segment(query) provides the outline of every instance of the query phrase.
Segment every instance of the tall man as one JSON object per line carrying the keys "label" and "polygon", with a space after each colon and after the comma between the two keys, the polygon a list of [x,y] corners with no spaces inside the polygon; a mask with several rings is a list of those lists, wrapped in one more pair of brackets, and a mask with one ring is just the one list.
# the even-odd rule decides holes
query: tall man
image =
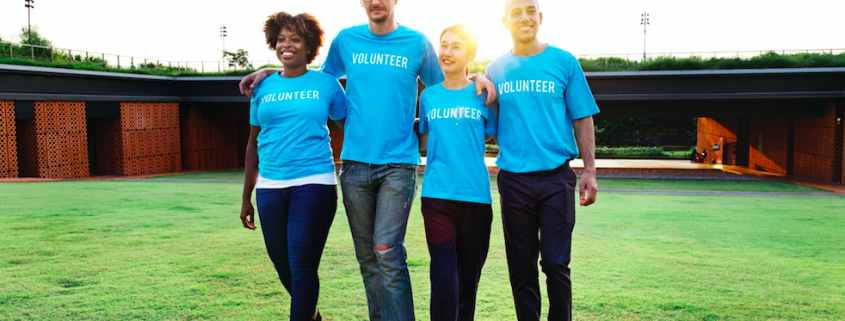
{"label": "tall man", "polygon": [[490,64],[487,69],[487,76],[497,85],[500,107],[498,136],[500,151],[497,163],[501,170],[498,179],[510,279],[518,320],[540,320],[541,302],[537,269],[538,253],[542,255],[541,266],[547,277],[547,289],[550,303],[549,320],[570,320],[572,295],[569,265],[571,249],[571,237],[575,220],[575,195],[576,175],[569,166],[569,161],[581,155],[585,164],[580,186],[580,205],[587,206],[595,202],[596,188],[594,157],[594,130],[592,116],[599,111],[577,59],[567,51],[537,41],[537,33],[543,20],[537,0],[508,0],[502,22],[512,35],[513,49]]}
{"label": "tall man", "polygon": [[[444,79],[437,60],[437,52],[422,33],[395,23],[394,10],[397,0],[358,0],[368,15],[369,23],[342,30],[332,43],[322,70],[339,78],[347,74],[347,101],[348,115],[345,122],[340,179],[343,198],[366,291],[370,320],[414,320],[413,300],[404,242],[408,219],[416,190],[417,166],[420,162],[418,138],[414,130],[418,77],[427,86],[438,84]],[[278,70],[263,70],[246,77],[240,84],[242,93],[246,94],[267,75]],[[489,91],[488,103],[495,100],[494,85],[483,77],[476,82],[477,94],[483,88]]]}

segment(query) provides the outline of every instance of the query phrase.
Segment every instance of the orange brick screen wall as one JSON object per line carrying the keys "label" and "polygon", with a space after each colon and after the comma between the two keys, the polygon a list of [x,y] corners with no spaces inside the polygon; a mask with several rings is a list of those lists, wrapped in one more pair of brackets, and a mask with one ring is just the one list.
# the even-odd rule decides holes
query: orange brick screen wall
{"label": "orange brick screen wall", "polygon": [[188,170],[229,168],[238,166],[238,124],[236,118],[202,118],[200,104],[190,104],[187,117],[181,118],[181,132],[182,168]]}
{"label": "orange brick screen wall", "polygon": [[84,178],[89,176],[87,137],[86,108],[84,102],[57,101],[36,101],[34,105],[35,113],[35,120],[21,121],[21,125],[18,129],[18,140],[21,151],[18,164],[20,176],[27,177],[52,178],[57,179]]}
{"label": "orange brick screen wall", "polygon": [[18,168],[17,145],[15,118],[14,101],[4,101],[0,100],[0,178],[14,178],[18,177]]}
{"label": "orange brick screen wall", "polygon": [[[737,127],[737,120],[734,118],[712,118],[698,117],[698,123],[697,146],[698,151],[706,150],[710,154],[711,150],[713,144],[725,144],[734,143],[738,140],[736,135]],[[709,155],[707,158],[714,157],[715,155]],[[728,163],[727,158],[722,162]],[[727,153],[724,153],[725,157],[727,157]]]}
{"label": "orange brick screen wall", "polygon": [[[788,118],[751,118],[749,153],[749,168],[770,172],[783,174],[787,173]],[[760,149],[760,139],[762,135],[762,149]]]}
{"label": "orange brick screen wall", "polygon": [[823,117],[802,117],[796,118],[795,141],[794,172],[795,176],[825,181],[834,181],[833,172],[834,174],[834,144],[835,112],[833,100],[831,101],[825,109],[825,113]]}
{"label": "orange brick screen wall", "polygon": [[344,139],[343,131],[340,129],[330,130],[331,148],[332,148],[334,161],[336,164],[341,163],[340,155],[342,150]]}
{"label": "orange brick screen wall", "polygon": [[121,102],[120,107],[120,118],[111,120],[105,120],[99,123],[97,136],[98,168],[99,174],[114,175],[133,175],[181,171],[181,149],[180,142],[179,109],[178,103]]}

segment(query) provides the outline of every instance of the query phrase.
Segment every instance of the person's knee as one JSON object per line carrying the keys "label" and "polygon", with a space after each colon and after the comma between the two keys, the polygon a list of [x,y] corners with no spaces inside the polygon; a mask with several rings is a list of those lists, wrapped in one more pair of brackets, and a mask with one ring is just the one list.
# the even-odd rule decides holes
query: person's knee
{"label": "person's knee", "polygon": [[388,253],[396,247],[394,246],[389,246],[385,244],[377,244],[376,243],[375,248],[376,253],[383,255]]}
{"label": "person's knee", "polygon": [[551,261],[541,260],[541,265],[542,269],[546,274],[553,273],[562,273],[568,276],[570,272],[569,263],[568,261]]}

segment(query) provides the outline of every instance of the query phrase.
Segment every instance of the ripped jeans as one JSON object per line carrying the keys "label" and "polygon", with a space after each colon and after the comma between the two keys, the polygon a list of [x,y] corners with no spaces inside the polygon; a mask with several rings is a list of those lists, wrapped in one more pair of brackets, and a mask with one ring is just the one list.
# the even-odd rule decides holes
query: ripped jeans
{"label": "ripped jeans", "polygon": [[[408,219],[416,192],[417,176],[417,166],[412,164],[396,164],[376,165],[344,160],[340,172],[340,181],[344,204],[353,238],[357,259],[359,263],[367,297],[370,320],[377,321],[407,321],[414,320],[413,299],[404,243]],[[376,250],[376,245],[386,245],[389,249],[381,251]]]}

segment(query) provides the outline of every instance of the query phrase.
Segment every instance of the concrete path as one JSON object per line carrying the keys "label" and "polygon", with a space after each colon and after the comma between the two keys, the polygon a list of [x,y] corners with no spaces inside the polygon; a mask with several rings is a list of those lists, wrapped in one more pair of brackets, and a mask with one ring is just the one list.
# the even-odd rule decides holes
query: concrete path
{"label": "concrete path", "polygon": [[[790,193],[768,192],[730,192],[708,191],[666,191],[644,190],[601,190],[600,188],[599,193],[641,194],[674,195],[704,195],[727,196],[764,196],[787,197],[826,197],[845,198],[845,194],[832,194],[810,193]],[[242,181],[201,180],[162,179],[139,179],[131,178],[129,179],[117,179],[124,181],[151,182],[166,182],[189,183],[213,183],[236,184],[242,184]],[[494,185],[490,190],[499,190]]]}
{"label": "concrete path", "polygon": [[[596,168],[618,169],[680,169],[703,170],[721,170],[723,166],[719,164],[715,165],[692,163],[688,160],[667,159],[663,160],[635,159],[596,159]],[[575,159],[570,162],[570,166],[575,169],[584,167],[582,159]],[[496,158],[486,157],[485,164],[489,167],[496,167]],[[426,165],[426,158],[422,157],[422,165]]]}

